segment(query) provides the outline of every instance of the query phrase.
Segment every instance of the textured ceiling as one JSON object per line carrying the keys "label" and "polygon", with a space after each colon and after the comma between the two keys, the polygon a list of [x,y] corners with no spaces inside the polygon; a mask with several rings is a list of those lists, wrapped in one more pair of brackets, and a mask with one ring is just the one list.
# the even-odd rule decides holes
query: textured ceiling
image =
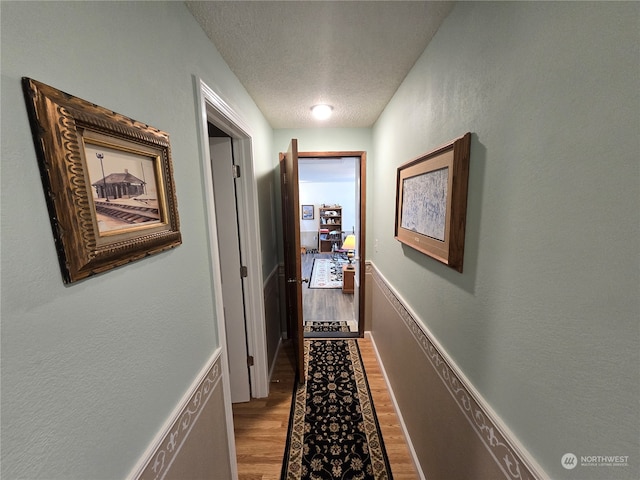
{"label": "textured ceiling", "polygon": [[[452,2],[387,1],[187,1],[186,5],[265,116],[273,128],[346,127],[371,127],[425,48],[452,7]],[[329,103],[334,109],[331,119],[321,123],[310,116],[310,107],[318,103]]]}

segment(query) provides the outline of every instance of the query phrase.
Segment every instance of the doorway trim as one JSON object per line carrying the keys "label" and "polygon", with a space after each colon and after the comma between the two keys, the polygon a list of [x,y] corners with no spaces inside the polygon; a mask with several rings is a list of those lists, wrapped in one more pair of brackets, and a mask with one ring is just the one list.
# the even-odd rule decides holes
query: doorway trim
{"label": "doorway trim", "polygon": [[366,244],[366,151],[325,151],[321,152],[298,152],[298,160],[308,158],[322,158],[355,157],[359,157],[359,176],[356,188],[358,189],[359,205],[358,217],[359,219],[359,228],[358,251],[359,256],[358,263],[358,333],[359,337],[364,337],[365,327],[365,263],[366,254],[365,250]]}
{"label": "doorway trim", "polygon": [[[247,275],[244,279],[245,295],[245,308],[247,335],[247,353],[254,358],[254,364],[250,368],[251,395],[255,398],[267,398],[269,391],[262,271],[261,250],[257,194],[257,183],[254,175],[251,131],[241,116],[223,100],[223,98],[198,77],[194,76],[195,86],[197,96],[203,177],[213,276],[218,332],[224,353],[225,362],[228,362],[221,284],[220,266],[215,260],[219,253],[210,159],[207,122],[211,122],[231,137],[235,161],[240,167],[241,175],[237,182],[237,200],[241,255],[243,264],[247,267]],[[233,436],[233,427],[231,422],[231,433]]]}

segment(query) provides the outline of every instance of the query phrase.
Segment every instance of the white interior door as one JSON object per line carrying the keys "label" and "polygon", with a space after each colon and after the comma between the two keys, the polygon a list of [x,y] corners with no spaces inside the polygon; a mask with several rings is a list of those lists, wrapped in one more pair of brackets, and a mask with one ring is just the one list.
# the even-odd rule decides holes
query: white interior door
{"label": "white interior door", "polygon": [[231,138],[209,138],[216,215],[222,280],[222,290],[224,306],[227,349],[229,363],[231,398],[233,403],[250,401],[250,387],[243,288],[243,280],[241,274],[241,261],[236,202],[235,181],[233,174],[233,158]]}

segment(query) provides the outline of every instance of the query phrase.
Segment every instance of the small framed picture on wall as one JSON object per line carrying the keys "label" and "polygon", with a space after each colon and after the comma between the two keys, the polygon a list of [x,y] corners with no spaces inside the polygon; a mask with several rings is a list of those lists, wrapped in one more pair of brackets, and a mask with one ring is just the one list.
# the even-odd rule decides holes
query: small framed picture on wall
{"label": "small framed picture on wall", "polygon": [[314,218],[314,205],[302,205],[302,217],[301,215],[302,220],[313,220]]}

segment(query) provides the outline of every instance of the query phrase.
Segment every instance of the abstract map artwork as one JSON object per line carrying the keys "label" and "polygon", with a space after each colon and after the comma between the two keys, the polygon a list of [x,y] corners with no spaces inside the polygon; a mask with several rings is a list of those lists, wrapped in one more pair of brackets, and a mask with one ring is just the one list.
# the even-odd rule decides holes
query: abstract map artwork
{"label": "abstract map artwork", "polygon": [[402,206],[401,227],[444,242],[445,238],[446,212],[448,188],[449,169],[447,167],[404,179],[402,190]]}

